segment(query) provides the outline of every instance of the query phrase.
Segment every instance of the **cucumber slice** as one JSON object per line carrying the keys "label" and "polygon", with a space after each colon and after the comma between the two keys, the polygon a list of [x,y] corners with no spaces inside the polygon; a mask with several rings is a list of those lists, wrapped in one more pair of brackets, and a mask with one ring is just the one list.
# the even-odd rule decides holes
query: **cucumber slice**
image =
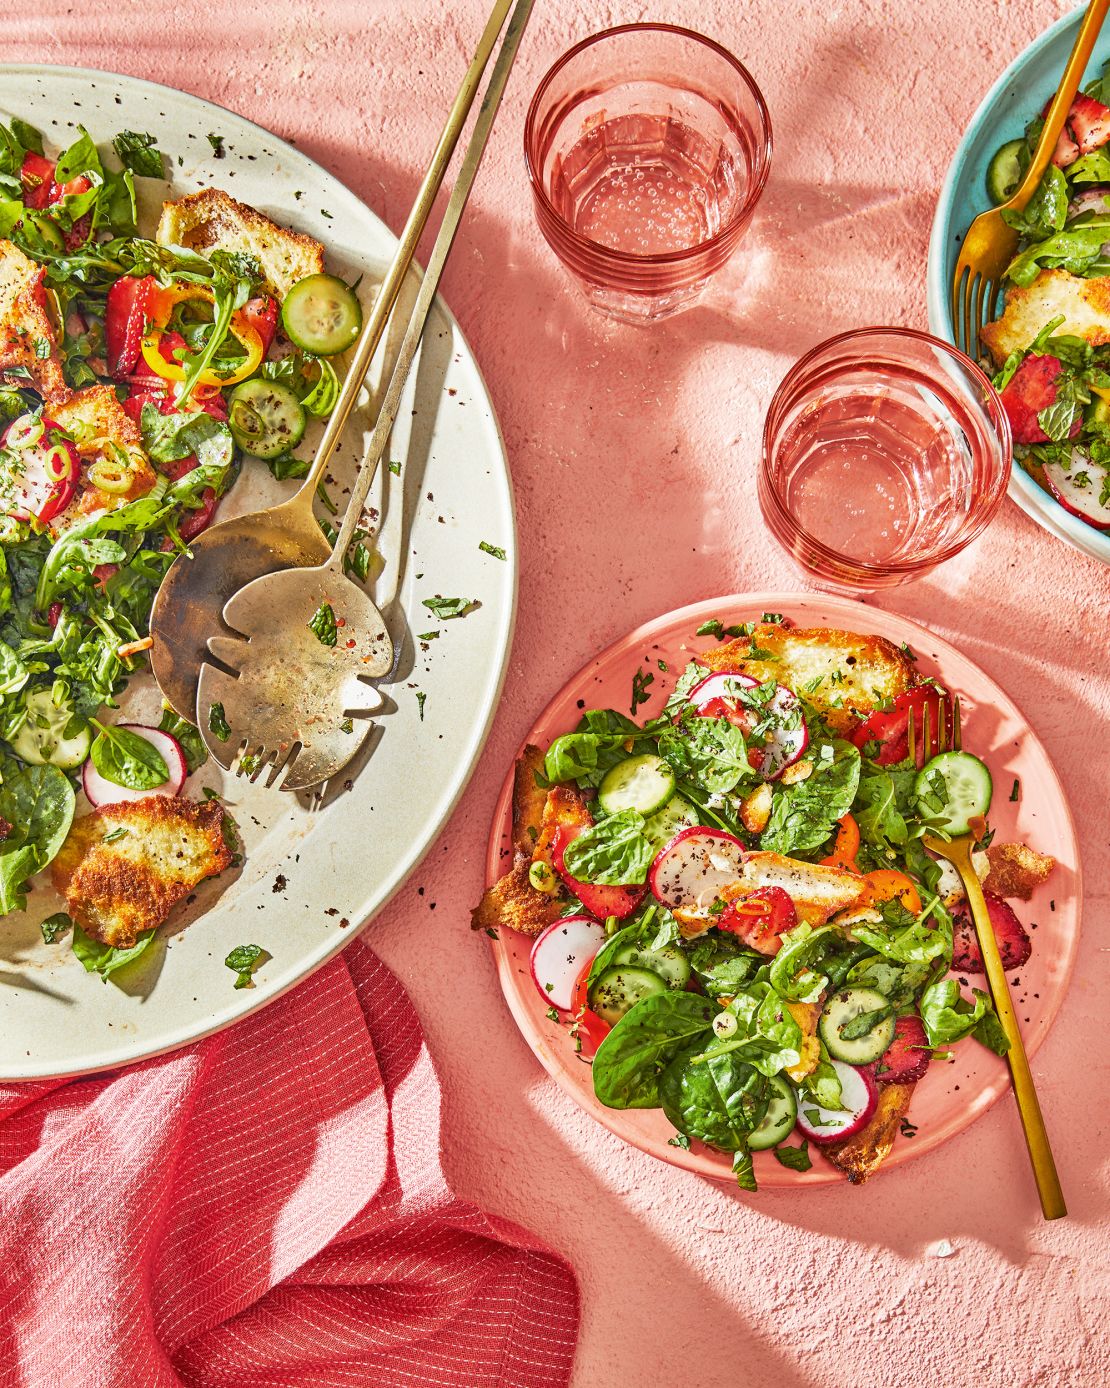
{"label": "cucumber slice", "polygon": [[786,1138],[795,1127],[797,1116],[797,1095],[792,1085],[781,1075],[773,1075],[770,1080],[770,1096],[766,1113],[761,1123],[748,1137],[749,1150],[758,1151],[770,1149]]}
{"label": "cucumber slice", "polygon": [[633,943],[624,945],[612,955],[610,962],[613,966],[631,966],[655,972],[661,976],[670,989],[680,989],[685,987],[691,975],[691,967],[684,951],[670,944],[654,950],[643,948]]}
{"label": "cucumber slice", "polygon": [[643,833],[657,849],[661,849],[679,832],[684,828],[696,826],[700,821],[696,808],[676,793],[661,809],[647,819]]}
{"label": "cucumber slice", "polygon": [[895,1034],[895,1018],[892,1013],[879,1020],[861,1036],[846,1038],[843,1034],[845,1028],[863,1015],[890,1008],[889,1000],[882,994],[870,988],[852,988],[835,993],[826,1004],[818,1024],[818,1034],[833,1058],[852,1065],[866,1065],[878,1060],[890,1046]]}
{"label": "cucumber slice", "polygon": [[229,423],[234,440],[243,452],[262,459],[272,459],[296,446],[302,440],[306,426],[306,414],[296,394],[282,384],[255,377],[236,386],[229,398]]}
{"label": "cucumber slice", "polygon": [[87,726],[69,737],[65,736],[65,730],[74,713],[73,707],[67,704],[60,706],[54,705],[51,688],[42,686],[25,695],[27,718],[11,740],[11,745],[16,755],[26,763],[35,765],[52,764],[63,770],[71,770],[81,765],[88,756],[91,740],[90,732]]}
{"label": "cucumber slice", "polygon": [[344,282],[328,274],[315,274],[299,281],[290,289],[283,302],[281,312],[284,332],[295,345],[316,356],[329,356],[345,350],[352,345],[358,336],[362,325],[362,311],[358,298]]}
{"label": "cucumber slice", "polygon": [[1017,189],[1028,165],[1028,154],[1025,139],[1015,139],[1004,144],[994,155],[988,167],[986,178],[988,195],[995,206],[1007,201]]}
{"label": "cucumber slice", "polygon": [[647,969],[630,966],[617,966],[605,970],[597,979],[589,991],[589,1005],[594,1012],[610,1025],[614,1025],[637,1003],[646,997],[666,991],[667,985],[659,974]]}
{"label": "cucumber slice", "polygon": [[599,788],[599,802],[608,815],[627,810],[635,810],[647,818],[663,808],[675,793],[675,776],[669,764],[657,755],[648,753],[625,759],[612,768],[604,777]]}
{"label": "cucumber slice", "polygon": [[939,754],[926,763],[916,777],[914,789],[920,805],[939,828],[952,835],[960,835],[969,832],[971,818],[986,815],[991,804],[993,785],[990,771],[978,757],[964,751],[950,751]]}

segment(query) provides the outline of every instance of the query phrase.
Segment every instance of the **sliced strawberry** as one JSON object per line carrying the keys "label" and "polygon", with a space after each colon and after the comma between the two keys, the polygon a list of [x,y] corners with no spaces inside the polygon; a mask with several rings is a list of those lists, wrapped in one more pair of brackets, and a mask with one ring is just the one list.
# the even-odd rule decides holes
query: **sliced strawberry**
{"label": "sliced strawberry", "polygon": [[135,371],[140,361],[142,341],[157,282],[151,277],[138,277],[126,276],[117,280],[108,292],[105,315],[105,351],[108,373],[116,379],[123,379]]}
{"label": "sliced strawberry", "polygon": [[924,1077],[932,1056],[923,1024],[917,1016],[907,1016],[897,1019],[893,1041],[877,1064],[874,1072],[877,1083],[882,1084],[896,1083],[903,1084],[913,1083]]}
{"label": "sliced strawberry", "polygon": [[[920,764],[940,750],[938,735],[943,719],[946,727],[951,719],[948,696],[931,685],[919,685],[893,698],[891,709],[875,711],[849,735],[853,744],[862,750],[870,741],[881,744],[873,759],[880,765],[890,765],[906,759],[909,753],[908,738],[909,717],[913,713],[915,733],[915,746]],[[929,746],[926,756],[923,744],[926,709],[929,716]]]}
{"label": "sliced strawberry", "polygon": [[720,929],[740,936],[748,946],[765,955],[776,955],[781,945],[781,935],[795,927],[798,922],[797,910],[791,897],[782,887],[770,886],[755,890],[731,902],[715,922]]}
{"label": "sliced strawberry", "polygon": [[[1041,427],[1038,418],[1040,412],[1055,403],[1057,392],[1056,382],[1064,368],[1060,360],[1051,355],[1034,353],[1026,357],[1002,392],[1001,398],[1016,443],[1035,443],[1048,441],[1048,436]],[[1074,437],[1079,432],[1082,422],[1078,413],[1069,435]]]}
{"label": "sliced strawberry", "polygon": [[[69,230],[62,232],[66,249],[72,251],[78,249],[87,242],[92,228],[92,213],[86,213],[76,221]],[[51,202],[60,201],[62,197],[84,193],[92,187],[91,181],[84,175],[79,175],[57,189],[57,198],[51,198]]]}
{"label": "sliced strawberry", "polygon": [[[1029,960],[1032,950],[1031,939],[1021,922],[1007,902],[990,894],[985,894],[985,899],[1004,968],[1009,971],[1022,967]],[[968,908],[965,902],[953,909],[954,936],[953,969],[958,972],[982,974],[985,970],[974,925]]]}
{"label": "sliced strawberry", "polygon": [[[1066,120],[1058,137],[1052,159],[1052,163],[1057,167],[1063,169],[1068,167],[1079,158],[1079,147],[1073,136]],[[1041,112],[1041,119],[1046,119],[1051,102],[1051,98]]]}
{"label": "sliced strawberry", "polygon": [[42,210],[52,202],[57,201],[59,194],[58,186],[54,180],[55,162],[33,152],[28,151],[24,158],[20,170],[20,177],[23,188],[23,201],[25,206],[33,210]]}
{"label": "sliced strawberry", "polygon": [[560,825],[556,830],[552,843],[552,864],[566,885],[590,914],[603,921],[608,917],[624,918],[636,910],[647,891],[647,885],[610,885],[587,883],[575,878],[566,868],[564,857],[567,845],[589,826],[585,825]]}
{"label": "sliced strawberry", "polygon": [[1110,141],[1110,109],[1091,96],[1080,92],[1076,96],[1071,105],[1068,122],[1080,152],[1085,155]]}
{"label": "sliced strawberry", "polygon": [[268,295],[247,300],[241,311],[244,319],[260,336],[263,348],[263,358],[267,355],[273,342],[277,327],[278,309],[277,302]]}

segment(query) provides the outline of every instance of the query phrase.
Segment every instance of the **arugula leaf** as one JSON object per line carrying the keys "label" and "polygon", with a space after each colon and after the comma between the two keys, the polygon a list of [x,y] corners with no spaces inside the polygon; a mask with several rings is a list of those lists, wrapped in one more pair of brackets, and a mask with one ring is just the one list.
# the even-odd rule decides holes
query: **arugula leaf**
{"label": "arugula leaf", "polygon": [[95,173],[103,177],[103,168],[95,142],[83,126],[77,125],[78,139],[60,155],[56,165],[54,179],[60,185],[71,180],[79,174]]}
{"label": "arugula leaf", "polygon": [[766,964],[764,957],[746,949],[735,935],[714,931],[696,941],[689,957],[692,970],[706,992],[714,997],[733,996],[750,981],[759,968]]}
{"label": "arugula leaf", "polygon": [[[852,933],[857,940],[867,945],[885,958],[900,964],[926,964],[938,959],[951,960],[952,934],[950,917],[939,902],[933,902],[925,913],[915,918],[897,899],[881,903],[878,909],[883,918],[883,923],[858,922],[852,926]],[[929,915],[935,916],[936,924],[930,924]]]}
{"label": "arugula leaf", "polygon": [[169,780],[169,769],[159,750],[142,736],[125,728],[103,724],[94,718],[92,722],[99,731],[91,746],[90,757],[96,770],[108,781],[132,790],[151,790],[163,785]]}
{"label": "arugula leaf", "polygon": [[140,176],[154,178],[163,178],[163,154],[156,148],[154,136],[150,134],[123,130],[113,140],[113,147],[122,164],[133,173]]}
{"label": "arugula leaf", "polygon": [[635,810],[624,810],[608,816],[583,831],[566,846],[564,862],[568,872],[580,881],[610,885],[626,885],[644,883],[655,856],[655,848],[643,833],[645,818]]}
{"label": "arugula leaf", "polygon": [[789,855],[816,849],[831,836],[839,819],[851,809],[859,785],[861,762],[859,751],[849,743],[839,740],[831,744],[824,744],[812,758],[814,770],[805,780],[776,788],[770,817],[761,837],[760,845],[763,850]]}
{"label": "arugula leaf", "polygon": [[710,673],[708,668],[692,660],[685,668],[664,707],[663,716],[669,718],[686,705],[690,691]]}
{"label": "arugula leaf", "polygon": [[329,647],[335,647],[337,643],[337,624],[334,611],[329,603],[325,602],[320,605],[307,624],[308,628],[312,630],[320,643]]}
{"label": "arugula leaf", "polygon": [[106,983],[110,975],[130,964],[146,951],[155,935],[154,927],[141,933],[133,946],[127,948],[110,946],[93,939],[76,923],[73,928],[72,950],[87,972],[97,972]]}
{"label": "arugula leaf", "polygon": [[236,990],[254,986],[252,976],[255,970],[272,957],[262,947],[255,944],[247,944],[234,947],[224,961],[226,967],[235,972],[237,976],[234,986]]}

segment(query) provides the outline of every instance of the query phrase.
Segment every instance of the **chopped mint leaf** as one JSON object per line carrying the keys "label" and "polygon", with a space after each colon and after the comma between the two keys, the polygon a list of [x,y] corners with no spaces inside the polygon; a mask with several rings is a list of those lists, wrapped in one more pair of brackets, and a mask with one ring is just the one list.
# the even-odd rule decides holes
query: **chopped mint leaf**
{"label": "chopped mint leaf", "polygon": [[154,178],[163,178],[163,155],[156,147],[155,138],[152,134],[123,130],[113,140],[113,147],[123,166],[138,176]]}
{"label": "chopped mint leaf", "polygon": [[450,598],[438,596],[422,600],[422,605],[429,609],[440,621],[463,617],[478,606],[478,599]]}
{"label": "chopped mint leaf", "polygon": [[272,957],[258,944],[247,944],[235,947],[224,960],[225,966],[237,974],[234,989],[253,987],[252,976],[255,970]]}
{"label": "chopped mint leaf", "polygon": [[207,136],[208,141],[214,153],[216,159],[222,159],[226,157],[226,153],[224,145],[224,139],[220,134],[209,133]]}
{"label": "chopped mint leaf", "polygon": [[424,713],[427,695],[422,691],[417,691],[416,696],[418,706],[420,721],[424,722]]}
{"label": "chopped mint leaf", "polygon": [[808,1140],[803,1140],[798,1148],[787,1145],[779,1146],[774,1149],[774,1155],[781,1165],[793,1170],[803,1172],[811,1169],[812,1163],[808,1153]]}
{"label": "chopped mint leaf", "polygon": [[329,603],[325,602],[320,605],[307,625],[323,645],[333,647],[337,644],[337,625],[334,611]]}
{"label": "chopped mint leaf", "polygon": [[479,543],[479,549],[484,552],[500,560],[506,560],[507,556],[505,550],[484,540]]}
{"label": "chopped mint leaf", "polygon": [[220,742],[226,742],[230,736],[230,728],[227,722],[222,702],[216,702],[211,705],[209,710],[208,725],[210,731]]}
{"label": "chopped mint leaf", "polygon": [[48,944],[54,943],[73,927],[74,922],[66,912],[56,912],[41,922],[40,928],[44,942]]}

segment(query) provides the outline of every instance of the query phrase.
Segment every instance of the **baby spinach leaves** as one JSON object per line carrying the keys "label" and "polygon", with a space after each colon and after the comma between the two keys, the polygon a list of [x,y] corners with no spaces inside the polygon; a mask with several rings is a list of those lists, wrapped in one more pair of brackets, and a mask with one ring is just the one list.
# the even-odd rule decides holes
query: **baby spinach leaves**
{"label": "baby spinach leaves", "polygon": [[813,759],[814,769],[806,779],[776,789],[769,821],[761,837],[760,845],[763,850],[790,855],[815,850],[831,836],[839,819],[851,810],[859,784],[861,763],[859,751],[846,741],[824,745]]}
{"label": "baby spinach leaves", "polygon": [[110,975],[132,963],[147,950],[156,933],[154,928],[142,932],[137,938],[135,944],[129,947],[114,947],[93,939],[78,925],[73,927],[72,951],[88,973],[96,972],[106,982]]}
{"label": "baby spinach leaves", "polygon": [[62,847],[72,822],[75,804],[74,791],[63,772],[51,765],[28,766],[12,771],[6,763],[0,788],[0,817],[12,827],[0,844],[0,915],[25,907],[26,897],[23,889],[27,879],[47,866]]}
{"label": "baby spinach leaves", "polygon": [[582,881],[611,885],[641,884],[645,881],[655,854],[655,848],[644,835],[645,817],[633,810],[624,810],[606,817],[582,832],[567,845],[564,857],[566,867],[571,875]]}
{"label": "baby spinach leaves", "polygon": [[159,750],[143,737],[123,727],[102,724],[94,718],[90,721],[99,731],[91,746],[90,756],[96,771],[108,781],[132,790],[151,790],[163,785],[169,778],[169,769]]}
{"label": "baby spinach leaves", "polygon": [[257,944],[248,944],[234,947],[225,959],[225,966],[237,974],[234,986],[236,990],[253,987],[252,976],[255,970],[271,957],[267,951]]}
{"label": "baby spinach leaves", "polygon": [[661,1102],[659,1083],[663,1071],[680,1051],[710,1034],[712,1017],[718,1009],[710,998],[679,990],[646,997],[621,1018],[599,1047],[593,1063],[593,1079],[596,1097],[606,1106],[619,1109],[660,1107]]}

